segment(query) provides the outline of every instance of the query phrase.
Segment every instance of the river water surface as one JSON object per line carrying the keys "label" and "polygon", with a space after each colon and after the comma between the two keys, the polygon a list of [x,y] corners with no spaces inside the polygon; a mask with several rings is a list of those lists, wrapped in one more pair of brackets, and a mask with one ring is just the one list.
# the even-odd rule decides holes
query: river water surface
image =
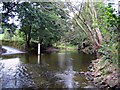
{"label": "river water surface", "polygon": [[19,54],[9,54],[3,55],[1,56],[0,65],[0,87],[3,88],[69,88],[83,88],[91,84],[86,80],[86,79],[84,75],[79,74],[79,72],[86,72],[88,69],[88,67],[92,59],[96,58],[95,57],[91,55],[87,55],[82,53],[78,53],[77,51],[63,51],[65,52],[51,53],[42,54],[41,56],[26,54],[25,53]]}

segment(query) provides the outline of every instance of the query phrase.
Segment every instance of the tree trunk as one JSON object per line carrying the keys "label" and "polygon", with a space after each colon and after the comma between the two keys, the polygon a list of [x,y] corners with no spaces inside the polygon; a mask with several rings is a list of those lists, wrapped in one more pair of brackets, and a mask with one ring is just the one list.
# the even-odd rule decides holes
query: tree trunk
{"label": "tree trunk", "polygon": [[31,25],[30,28],[29,32],[25,32],[26,40],[26,47],[27,49],[30,48],[31,35]]}
{"label": "tree trunk", "polygon": [[96,32],[99,45],[101,46],[102,44],[102,39],[103,41],[102,35],[99,29],[100,28],[96,28]]}
{"label": "tree trunk", "polygon": [[27,41],[27,46],[29,49],[30,45],[30,42],[31,38],[29,34],[28,35],[26,43]]}
{"label": "tree trunk", "polygon": [[27,51],[30,47],[30,43],[31,37],[27,34],[25,34],[26,38],[25,50],[26,49]]}

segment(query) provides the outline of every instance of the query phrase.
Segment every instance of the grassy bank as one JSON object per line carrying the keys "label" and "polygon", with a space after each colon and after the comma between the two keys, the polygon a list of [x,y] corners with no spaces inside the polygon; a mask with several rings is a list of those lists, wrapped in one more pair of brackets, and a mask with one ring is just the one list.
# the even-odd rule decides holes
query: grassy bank
{"label": "grassy bank", "polygon": [[57,47],[62,51],[63,50],[67,50],[72,51],[73,50],[77,50],[77,46],[71,45],[65,45],[67,46],[63,45],[58,45],[55,47]]}
{"label": "grassy bank", "polygon": [[2,45],[8,46],[22,50],[25,50],[25,45],[23,41],[15,41],[5,40],[0,41],[2,42]]}
{"label": "grassy bank", "polygon": [[2,40],[2,39],[4,35],[5,34],[0,34],[0,40]]}

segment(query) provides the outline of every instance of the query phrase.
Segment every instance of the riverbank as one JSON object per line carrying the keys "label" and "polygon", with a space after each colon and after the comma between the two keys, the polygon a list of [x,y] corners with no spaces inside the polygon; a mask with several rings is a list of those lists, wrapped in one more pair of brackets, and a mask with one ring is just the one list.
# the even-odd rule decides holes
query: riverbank
{"label": "riverbank", "polygon": [[13,41],[7,40],[3,40],[1,41],[3,46],[9,46],[13,48],[19,49],[20,50],[25,51],[25,42],[21,41]]}
{"label": "riverbank", "polygon": [[4,55],[8,55],[13,54],[17,54],[26,53],[18,49],[7,46],[2,46],[2,48],[3,48],[7,51],[1,54]]}
{"label": "riverbank", "polygon": [[[94,84],[92,85],[96,85],[94,86],[98,88],[109,89],[113,89],[120,88],[120,79],[119,81],[120,73],[120,68],[119,68],[117,63],[112,63],[115,62],[115,61],[116,60],[111,57],[115,57],[115,56],[113,53],[110,58],[109,56],[110,59],[105,59],[104,59],[100,57],[104,57],[100,55],[102,55],[102,53],[98,53],[98,52],[93,49],[95,48],[90,49],[92,48],[89,46],[88,46],[84,48],[79,48],[80,50],[81,51],[88,54],[89,53],[95,53],[98,59],[92,61],[90,66],[89,67],[89,71],[85,73],[87,79],[92,83]],[[111,59],[113,59],[113,60],[114,61],[110,60]],[[105,57],[107,57],[106,55]]]}
{"label": "riverbank", "polygon": [[118,66],[114,64],[107,61],[103,61],[102,59],[96,59],[95,61],[94,59],[89,67],[90,72],[87,74],[87,78],[97,87],[100,88],[104,88],[107,89],[105,88],[115,89],[120,88],[120,79],[119,81],[120,73],[120,68],[118,68]]}
{"label": "riverbank", "polygon": [[[2,40],[2,45],[9,46],[13,48],[19,49],[19,50],[30,53],[35,54],[39,53],[38,52],[38,43],[34,42],[32,42],[31,41],[30,46],[31,47],[27,48],[26,49],[25,42],[21,41],[16,41]],[[41,47],[41,53],[47,53],[56,52],[69,50],[68,51],[78,50],[78,47],[73,45],[66,45],[68,46],[62,45],[55,45],[47,46],[42,44]]]}

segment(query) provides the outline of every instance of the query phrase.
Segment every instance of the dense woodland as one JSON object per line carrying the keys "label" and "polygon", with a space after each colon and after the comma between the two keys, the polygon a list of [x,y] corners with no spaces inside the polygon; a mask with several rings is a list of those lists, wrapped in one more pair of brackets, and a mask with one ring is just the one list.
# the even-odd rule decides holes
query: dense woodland
{"label": "dense woodland", "polygon": [[[103,78],[107,78],[102,82],[105,82],[107,85],[103,87],[109,86],[112,87],[118,87],[119,85],[119,81],[117,82],[119,75],[119,68],[120,64],[119,63],[120,57],[119,53],[120,49],[119,44],[120,46],[120,30],[119,26],[120,22],[120,18],[118,14],[114,14],[114,10],[110,4],[109,5],[105,5],[105,3],[99,2],[76,2],[78,3],[74,4],[71,2],[2,2],[2,6],[1,10],[2,18],[1,28],[3,29],[4,33],[2,37],[3,42],[6,41],[16,41],[15,47],[19,46],[28,51],[35,50],[37,51],[37,43],[39,43],[43,46],[41,48],[53,47],[62,48],[63,46],[67,47],[68,46],[73,46],[78,47],[78,50],[88,54],[95,54],[98,58],[97,60],[92,62],[92,69],[90,70],[94,78],[93,82],[99,83],[99,80],[103,80]],[[19,22],[18,26],[13,20],[13,22],[9,22],[10,18],[12,19],[16,18],[16,21],[20,21]],[[115,78],[115,80],[111,80],[113,79],[106,77],[112,74]],[[109,69],[110,67],[114,69],[110,70]],[[108,82],[112,82],[112,84],[110,83]],[[114,73],[112,72],[115,71]]]}

